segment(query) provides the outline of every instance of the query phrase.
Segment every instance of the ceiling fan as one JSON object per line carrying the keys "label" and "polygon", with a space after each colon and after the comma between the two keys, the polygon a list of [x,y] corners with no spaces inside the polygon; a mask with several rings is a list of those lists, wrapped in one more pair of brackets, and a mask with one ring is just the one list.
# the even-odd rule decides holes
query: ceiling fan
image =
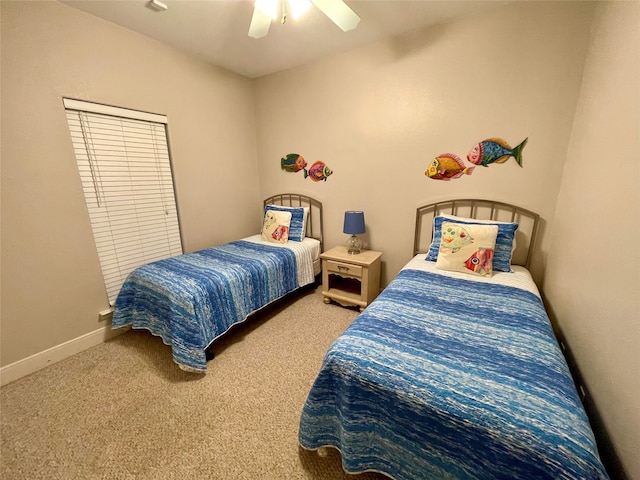
{"label": "ceiling fan", "polygon": [[272,20],[276,19],[280,16],[281,23],[285,24],[290,12],[292,18],[297,18],[313,5],[320,10],[345,32],[354,29],[358,25],[360,18],[352,9],[345,4],[343,0],[256,0],[254,11],[249,29],[248,35],[253,38],[261,38],[267,35]]}

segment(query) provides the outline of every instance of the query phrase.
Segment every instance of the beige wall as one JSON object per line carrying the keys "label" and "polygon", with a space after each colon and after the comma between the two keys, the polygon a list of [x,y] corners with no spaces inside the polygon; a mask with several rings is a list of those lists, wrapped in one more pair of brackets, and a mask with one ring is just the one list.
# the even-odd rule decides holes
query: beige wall
{"label": "beige wall", "polygon": [[639,174],[640,128],[640,2],[608,2],[599,6],[596,12],[574,126],[557,205],[544,285],[548,305],[569,344],[596,408],[630,477],[640,480],[640,270],[640,259],[634,252],[640,232],[640,178]]}
{"label": "beige wall", "polygon": [[[492,198],[513,203],[540,213],[547,223],[552,218],[575,109],[586,48],[593,3],[535,2],[498,9],[480,17],[475,16],[370,46],[255,81],[260,181],[262,196],[281,189],[311,193],[325,202],[326,248],[347,241],[342,231],[343,211],[353,209],[364,209],[369,248],[383,251],[383,280],[389,282],[412,255],[415,208],[434,200],[456,197]],[[429,162],[439,153],[452,152],[464,158],[477,141],[497,136],[505,139],[514,146],[529,136],[523,155],[525,168],[520,168],[512,158],[504,164],[477,168],[471,175],[448,182],[428,179],[424,174]],[[326,182],[316,184],[298,174],[282,172],[278,160],[291,151],[303,155],[309,164],[320,158],[335,172]],[[544,231],[533,272],[540,281],[548,243]]]}
{"label": "beige wall", "polygon": [[[2,325],[2,366],[91,332],[106,324],[97,321],[97,313],[108,305],[62,103],[63,95],[167,115],[176,189],[185,249],[190,251],[254,233],[259,219],[259,194],[256,171],[256,151],[252,84],[249,80],[194,59],[153,40],[55,2],[2,2]],[[255,216],[236,214],[255,211]]]}

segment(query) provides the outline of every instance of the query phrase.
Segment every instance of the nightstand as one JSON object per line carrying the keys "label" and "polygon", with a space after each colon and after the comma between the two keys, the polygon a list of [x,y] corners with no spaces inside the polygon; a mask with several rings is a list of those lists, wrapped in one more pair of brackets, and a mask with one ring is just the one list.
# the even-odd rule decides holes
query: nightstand
{"label": "nightstand", "polygon": [[358,306],[361,311],[376,298],[380,290],[380,269],[382,252],[370,250],[362,250],[360,254],[348,254],[346,246],[336,246],[320,255],[322,262],[323,289],[324,303],[329,303],[333,300],[344,306]]}

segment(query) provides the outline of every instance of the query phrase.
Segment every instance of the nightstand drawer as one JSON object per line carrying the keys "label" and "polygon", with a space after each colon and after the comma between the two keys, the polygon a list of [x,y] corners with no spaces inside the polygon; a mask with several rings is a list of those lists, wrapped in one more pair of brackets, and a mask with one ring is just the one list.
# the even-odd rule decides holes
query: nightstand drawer
{"label": "nightstand drawer", "polygon": [[322,293],[324,303],[328,304],[334,301],[344,306],[356,306],[362,311],[380,292],[380,268],[382,252],[368,250],[364,250],[359,254],[349,254],[346,246],[337,246],[321,254],[322,262],[323,289]]}
{"label": "nightstand drawer", "polygon": [[330,260],[326,260],[326,267],[329,272],[331,272],[343,275],[348,275],[353,277],[362,278],[362,268],[361,266],[345,263]]}

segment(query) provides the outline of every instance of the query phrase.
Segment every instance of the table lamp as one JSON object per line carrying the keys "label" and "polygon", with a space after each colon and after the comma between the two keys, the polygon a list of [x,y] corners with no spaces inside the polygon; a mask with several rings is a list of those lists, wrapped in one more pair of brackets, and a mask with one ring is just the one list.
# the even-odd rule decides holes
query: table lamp
{"label": "table lamp", "polygon": [[359,254],[362,248],[362,242],[356,235],[364,234],[365,230],[364,213],[361,211],[345,211],[343,233],[352,235],[347,242],[348,254]]}

